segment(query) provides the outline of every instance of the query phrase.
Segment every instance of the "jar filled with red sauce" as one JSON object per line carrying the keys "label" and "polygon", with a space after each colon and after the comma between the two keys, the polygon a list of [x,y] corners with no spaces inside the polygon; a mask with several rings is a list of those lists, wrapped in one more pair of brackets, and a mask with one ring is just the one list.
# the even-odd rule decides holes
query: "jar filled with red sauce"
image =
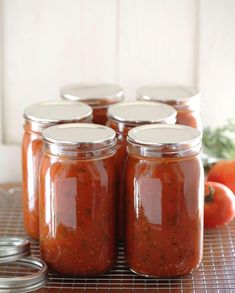
{"label": "jar filled with red sauce", "polygon": [[129,102],[121,103],[111,106],[108,110],[108,120],[107,125],[115,130],[117,134],[117,155],[118,177],[119,181],[118,188],[118,204],[119,208],[118,213],[119,240],[124,240],[124,177],[123,179],[126,156],[126,138],[129,130],[137,126],[145,124],[156,123],[165,123],[174,124],[176,119],[176,112],[174,108],[168,105],[162,103],[150,102],[143,102],[137,101],[135,102]]}
{"label": "jar filled with red sauce", "polygon": [[94,276],[106,272],[114,265],[116,257],[116,196],[117,180],[115,155],[116,151],[116,139],[114,130],[107,127],[95,124],[66,124],[50,127],[43,132],[44,142],[44,151],[40,171],[40,239],[41,257],[54,271],[68,275]]}
{"label": "jar filled with red sauce", "polygon": [[198,267],[202,259],[203,247],[203,225],[204,179],[203,168],[200,156],[201,142],[201,136],[199,131],[191,127],[179,125],[144,125],[133,129],[129,131],[127,140],[128,144],[128,155],[125,172],[126,204],[126,256],[128,265],[133,272],[148,277],[172,277],[189,274]]}
{"label": "jar filled with red sauce", "polygon": [[60,90],[60,94],[63,99],[83,102],[87,104],[92,107],[93,111],[93,123],[97,124],[106,125],[107,119],[107,110],[110,105],[123,101],[124,97],[123,89],[119,86],[115,84],[103,83],[97,83],[91,84],[83,83],[74,84],[68,85],[64,87]]}
{"label": "jar filled with red sauce", "polygon": [[31,105],[25,108],[24,113],[25,122],[24,127],[24,133],[22,143],[22,162],[23,184],[22,188],[23,190],[23,205],[24,227],[29,236],[35,239],[39,238],[38,202],[38,185],[39,167],[42,155],[42,131],[50,126],[62,123],[77,122],[90,122],[92,119],[92,110],[88,105],[81,103],[77,103],[66,101],[52,101],[50,102],[44,102]]}
{"label": "jar filled with red sauce", "polygon": [[165,103],[174,107],[177,111],[177,120],[176,124],[186,125],[198,129],[196,130],[202,131],[202,126],[200,114],[200,93],[194,89],[189,87],[178,85],[166,84],[168,85],[147,85],[142,87],[137,90],[137,100],[153,101]]}

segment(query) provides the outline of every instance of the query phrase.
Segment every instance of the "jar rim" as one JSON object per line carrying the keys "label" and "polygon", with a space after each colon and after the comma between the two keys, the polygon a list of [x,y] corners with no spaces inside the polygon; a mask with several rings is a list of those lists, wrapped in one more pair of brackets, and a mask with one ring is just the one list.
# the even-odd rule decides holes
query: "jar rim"
{"label": "jar rim", "polygon": [[76,83],[70,84],[65,86],[60,89],[60,95],[63,99],[73,101],[78,101],[83,102],[95,108],[100,108],[99,107],[115,103],[120,102],[124,99],[124,94],[123,90],[119,85],[110,83]]}
{"label": "jar rim", "polygon": [[44,130],[42,134],[44,141],[49,142],[47,143],[63,146],[82,146],[88,148],[91,146],[99,148],[102,143],[103,147],[108,146],[115,144],[116,134],[114,130],[108,127],[102,125],[86,123],[66,123],[68,124],[63,124],[52,126]]}
{"label": "jar rim", "polygon": [[138,101],[132,102],[124,102],[113,105],[109,107],[107,115],[108,119],[122,123],[127,123],[125,124],[136,126],[144,124],[155,123],[169,123],[174,124],[176,121],[176,117],[177,113],[175,109],[168,105],[161,103],[154,102]]}
{"label": "jar rim", "polygon": [[157,124],[147,125],[139,126],[134,128],[129,131],[127,139],[128,143],[132,143],[141,146],[148,147],[157,147],[155,148],[167,147],[172,150],[179,149],[188,149],[193,147],[193,146],[201,144],[201,139],[202,135],[197,129],[187,126],[181,125]]}
{"label": "jar rim", "polygon": [[47,101],[34,104],[27,106],[24,111],[24,118],[29,121],[34,122],[40,125],[45,126],[49,126],[56,123],[60,122],[60,123],[64,122],[65,123],[71,121],[71,122],[78,121],[85,119],[92,116],[92,108],[84,103],[81,103],[69,101],[54,100],[56,101]]}
{"label": "jar rim", "polygon": [[177,110],[185,107],[190,106],[190,108],[195,108],[200,106],[200,99],[201,95],[199,91],[192,87],[188,87],[183,85],[170,83],[161,83],[157,84],[153,84],[145,85],[137,89],[136,93],[138,100],[153,101],[166,103],[169,105],[174,106]]}

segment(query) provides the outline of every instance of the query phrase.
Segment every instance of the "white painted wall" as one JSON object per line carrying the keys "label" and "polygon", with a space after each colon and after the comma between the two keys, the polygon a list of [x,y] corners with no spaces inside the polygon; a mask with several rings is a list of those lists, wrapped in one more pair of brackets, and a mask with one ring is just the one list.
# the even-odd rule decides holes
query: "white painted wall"
{"label": "white painted wall", "polygon": [[[0,48],[1,55],[0,62],[1,67],[0,96],[1,105],[0,112],[1,122],[0,139],[5,145],[0,147],[0,163],[6,170],[0,176],[0,181],[20,180],[20,146],[11,147],[12,144],[19,144],[22,133],[22,113],[25,106],[35,102],[58,98],[58,89],[65,84],[72,82],[89,81],[99,81],[116,82],[123,86],[128,100],[134,99],[135,89],[143,84],[151,82],[174,82],[197,87],[202,91],[202,116],[204,124],[214,126],[221,124],[229,117],[233,117],[235,109],[235,0],[83,0],[0,0],[0,36],[2,40]],[[9,160],[14,157],[15,167]]]}
{"label": "white painted wall", "polygon": [[202,114],[204,125],[220,125],[229,117],[235,119],[235,0],[200,0],[199,29],[198,36],[199,40],[198,85],[202,93]]}

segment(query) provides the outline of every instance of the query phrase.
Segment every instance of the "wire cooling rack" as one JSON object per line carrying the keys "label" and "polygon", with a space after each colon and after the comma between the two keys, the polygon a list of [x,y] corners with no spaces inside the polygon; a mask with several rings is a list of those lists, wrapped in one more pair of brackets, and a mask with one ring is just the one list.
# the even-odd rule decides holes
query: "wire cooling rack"
{"label": "wire cooling rack", "polygon": [[[123,245],[119,245],[118,252],[118,258],[116,266],[108,273],[95,278],[84,278],[60,276],[50,271],[47,285],[43,288],[33,292],[42,293],[47,292],[52,293],[63,292],[61,293],[78,292],[105,292],[109,291],[114,292],[207,292],[235,292],[235,220],[231,224],[219,229],[210,230],[205,232],[204,243],[204,255],[202,264],[197,271],[190,275],[179,278],[164,279],[146,278],[138,276],[129,271],[125,263]],[[28,238],[24,231],[22,220],[21,199],[21,191],[19,187],[11,187],[0,188],[0,236],[16,236]],[[28,273],[17,266],[10,265],[0,266],[0,276],[7,275],[15,276]],[[33,255],[39,256],[39,247],[38,242],[31,240],[31,250]]]}

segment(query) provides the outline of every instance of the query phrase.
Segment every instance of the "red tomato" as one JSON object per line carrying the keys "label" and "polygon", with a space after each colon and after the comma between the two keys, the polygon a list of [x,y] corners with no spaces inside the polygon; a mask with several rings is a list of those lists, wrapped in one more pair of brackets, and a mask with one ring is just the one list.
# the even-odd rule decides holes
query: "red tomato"
{"label": "red tomato", "polygon": [[209,171],[207,176],[207,180],[209,181],[213,181],[221,183],[225,185],[230,188],[233,192],[235,195],[235,160],[230,160],[226,161],[222,161],[214,165]]}
{"label": "red tomato", "polygon": [[235,216],[235,198],[233,192],[229,188],[222,184],[215,182],[205,182],[205,190],[204,221],[204,226],[207,228],[211,228],[223,225],[231,221]]}

